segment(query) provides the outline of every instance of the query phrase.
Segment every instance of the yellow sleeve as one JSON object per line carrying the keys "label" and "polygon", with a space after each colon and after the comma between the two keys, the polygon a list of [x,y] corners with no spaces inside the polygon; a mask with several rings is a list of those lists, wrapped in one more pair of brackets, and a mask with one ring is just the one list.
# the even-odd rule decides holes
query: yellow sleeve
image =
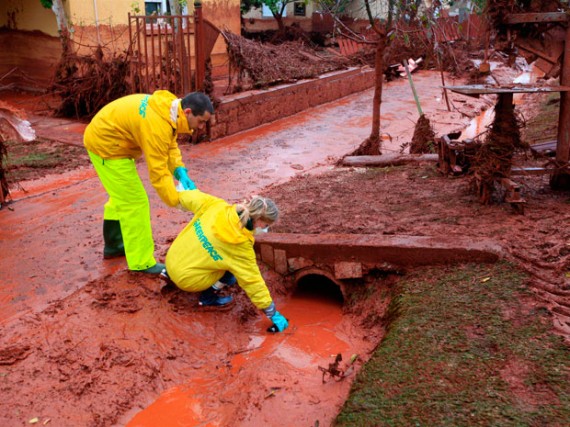
{"label": "yellow sleeve", "polygon": [[171,142],[168,153],[168,168],[172,174],[177,167],[185,167],[180,150],[176,141],[175,137]]}
{"label": "yellow sleeve", "polygon": [[242,253],[233,258],[231,267],[229,271],[236,277],[238,284],[245,292],[251,301],[258,309],[263,310],[269,307],[273,301],[269,291],[259,269],[253,248],[250,242],[247,242]]}
{"label": "yellow sleeve", "polygon": [[179,200],[180,204],[184,210],[193,212],[197,216],[198,216],[214,203],[222,202],[225,203],[224,200],[206,193],[204,193],[199,190],[190,190],[186,191],[179,192]]}
{"label": "yellow sleeve", "polygon": [[168,160],[168,154],[167,147],[162,148],[161,144],[154,140],[160,137],[157,135],[153,135],[142,148],[148,168],[150,182],[164,202],[170,206],[177,206],[179,202],[179,196],[174,183],[172,174],[169,169]]}

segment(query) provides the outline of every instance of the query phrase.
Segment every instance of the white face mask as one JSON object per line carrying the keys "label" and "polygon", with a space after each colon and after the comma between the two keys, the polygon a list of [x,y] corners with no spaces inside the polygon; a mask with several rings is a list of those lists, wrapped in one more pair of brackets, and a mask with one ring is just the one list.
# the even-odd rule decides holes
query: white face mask
{"label": "white face mask", "polygon": [[269,230],[269,226],[267,226],[263,228],[259,227],[256,227],[254,230],[254,235],[258,235],[263,233],[267,233]]}

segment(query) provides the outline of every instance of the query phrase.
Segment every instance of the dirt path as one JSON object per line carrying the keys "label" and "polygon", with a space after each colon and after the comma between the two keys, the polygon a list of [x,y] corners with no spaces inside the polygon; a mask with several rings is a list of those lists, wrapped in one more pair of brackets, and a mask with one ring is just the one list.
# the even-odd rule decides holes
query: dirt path
{"label": "dirt path", "polygon": [[[0,378],[0,424],[10,426],[24,425],[35,417],[64,426],[100,426],[123,425],[165,392],[155,404],[132,420],[132,425],[153,425],[153,414],[175,413],[184,425],[278,425],[315,422],[330,423],[348,393],[350,380],[322,385],[318,366],[326,366],[338,352],[347,360],[353,354],[360,354],[363,361],[381,337],[382,329],[373,330],[363,325],[363,315],[342,315],[339,301],[318,302],[307,296],[293,296],[268,270],[265,274],[278,303],[292,320],[292,328],[285,334],[267,336],[264,321],[239,292],[237,305],[228,313],[198,313],[193,296],[161,291],[162,282],[125,270],[124,260],[102,261],[101,219],[104,194],[90,169],[82,169],[59,178],[48,177],[23,186],[28,190],[11,208],[0,213],[2,257],[0,263],[3,286],[0,298]],[[230,200],[238,200],[273,184],[331,169],[338,158],[354,149],[370,132],[371,90],[223,140],[181,148],[192,175],[200,188]],[[384,151],[395,151],[411,138],[417,113],[407,81],[389,83],[384,91],[383,127],[393,141]],[[448,115],[437,83],[439,74],[422,72],[413,77],[424,109],[438,133],[460,129],[470,120],[458,111]],[[190,218],[182,213],[164,207],[152,189],[149,190],[158,258],[162,260],[171,241]],[[307,203],[323,210],[337,209],[326,201],[315,205],[318,195],[306,195],[306,199],[283,199],[284,212]],[[470,115],[487,104],[464,99],[456,104]],[[368,205],[377,195],[362,197],[354,192],[342,199],[346,205],[357,199]],[[294,213],[309,225],[314,213],[310,210]],[[356,215],[351,221],[365,231],[367,227]],[[385,302],[381,297],[373,311],[381,312]],[[317,221],[319,231],[327,231],[327,222]],[[328,194],[337,194],[336,182]],[[138,167],[144,177],[144,163]]]}

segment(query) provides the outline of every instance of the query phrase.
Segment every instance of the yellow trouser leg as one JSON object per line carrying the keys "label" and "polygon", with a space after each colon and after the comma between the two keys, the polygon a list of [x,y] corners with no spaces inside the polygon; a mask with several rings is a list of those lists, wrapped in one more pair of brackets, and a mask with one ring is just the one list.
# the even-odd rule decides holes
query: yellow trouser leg
{"label": "yellow trouser leg", "polygon": [[156,262],[154,255],[154,244],[152,233],[150,215],[150,208],[147,194],[137,172],[134,160],[130,159],[117,159],[105,160],[89,151],[89,156],[102,183],[109,196],[109,201],[105,204],[104,219],[111,220],[119,220],[123,239],[127,263],[130,270],[142,270],[154,266]]}

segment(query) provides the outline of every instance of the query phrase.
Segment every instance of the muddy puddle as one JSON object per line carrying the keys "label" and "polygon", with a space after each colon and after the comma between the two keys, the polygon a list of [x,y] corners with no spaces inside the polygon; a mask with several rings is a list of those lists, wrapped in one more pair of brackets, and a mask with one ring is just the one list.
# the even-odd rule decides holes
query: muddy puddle
{"label": "muddy puddle", "polygon": [[[254,308],[240,288],[231,289],[237,302],[227,311],[203,311],[197,304],[197,296],[165,285],[159,279],[121,270],[93,282],[63,300],[53,302],[41,313],[24,315],[4,328],[0,341],[0,368],[3,400],[0,425],[15,426],[37,419],[40,425],[75,426],[245,426],[330,425],[347,397],[355,375],[379,342],[384,332],[380,320],[388,302],[385,282],[353,283],[352,296],[359,289],[370,297],[360,305],[344,301],[338,287],[320,276],[305,276],[296,284],[287,282],[275,273],[264,269],[263,273],[279,309],[290,321],[290,327],[282,333],[272,334],[265,332],[271,323]],[[331,370],[338,355],[342,358]]]}
{"label": "muddy puddle", "polygon": [[[235,426],[330,425],[348,395],[350,385],[358,369],[380,340],[382,334],[359,324],[357,317],[343,312],[343,296],[336,285],[320,276],[305,276],[293,293],[279,301],[279,310],[289,318],[292,326],[282,334],[267,334],[264,330],[268,322],[262,318],[253,321],[253,333],[242,332],[242,337],[235,341],[243,343],[240,347],[232,346],[232,335],[203,337],[206,341],[218,341],[215,352],[208,354],[200,373],[184,382],[166,390],[153,402],[126,422],[128,427],[185,426]],[[211,316],[226,316],[226,313],[211,313]],[[340,363],[334,364],[339,353],[342,359]],[[335,371],[336,366],[341,373]]]}

